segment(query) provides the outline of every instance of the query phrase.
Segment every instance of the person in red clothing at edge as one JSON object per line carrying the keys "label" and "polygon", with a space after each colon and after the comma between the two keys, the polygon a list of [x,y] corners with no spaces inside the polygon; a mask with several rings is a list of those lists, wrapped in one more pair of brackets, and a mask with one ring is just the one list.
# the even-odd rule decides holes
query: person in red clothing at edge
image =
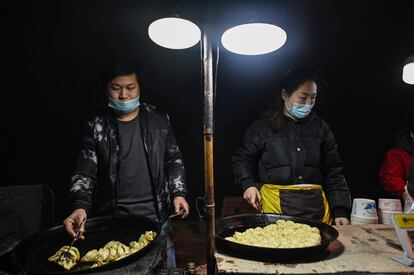
{"label": "person in red clothing at edge", "polygon": [[404,199],[406,190],[405,188],[407,184],[410,174],[410,167],[414,151],[414,118],[411,126],[399,132],[396,138],[394,147],[387,151],[379,173],[379,179],[381,184],[386,192],[395,197],[402,199]]}

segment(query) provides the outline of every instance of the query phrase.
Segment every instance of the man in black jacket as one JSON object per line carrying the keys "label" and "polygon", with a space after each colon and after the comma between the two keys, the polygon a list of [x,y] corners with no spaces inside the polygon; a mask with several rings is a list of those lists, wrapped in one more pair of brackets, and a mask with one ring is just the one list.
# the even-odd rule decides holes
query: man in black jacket
{"label": "man in black jacket", "polygon": [[[82,220],[89,216],[114,215],[139,215],[149,217],[161,224],[162,232],[171,228],[167,217],[173,211],[177,213],[183,208],[185,216],[189,214],[189,207],[186,200],[187,192],[185,184],[185,172],[181,153],[174,136],[168,115],[157,111],[153,106],[144,103],[140,104],[140,88],[138,80],[139,76],[134,64],[126,62],[109,67],[104,78],[107,90],[109,112],[102,115],[98,115],[86,124],[82,139],[82,146],[71,182],[70,195],[73,205],[73,213],[63,221],[69,235],[74,236]],[[173,251],[172,241],[169,237],[168,263],[170,267],[175,267],[175,259]],[[81,239],[84,230],[83,225],[80,230]],[[171,203],[175,209],[171,210]]]}

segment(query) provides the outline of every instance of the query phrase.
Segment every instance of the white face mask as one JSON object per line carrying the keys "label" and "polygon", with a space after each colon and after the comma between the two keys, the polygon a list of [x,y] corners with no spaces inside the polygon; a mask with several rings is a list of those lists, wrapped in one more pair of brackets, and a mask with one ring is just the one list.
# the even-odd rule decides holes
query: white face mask
{"label": "white face mask", "polygon": [[128,113],[134,110],[139,107],[140,103],[139,101],[139,97],[124,102],[113,99],[109,97],[108,98],[108,106],[116,111],[121,113],[124,114]]}
{"label": "white face mask", "polygon": [[290,100],[293,104],[292,108],[288,108],[287,104],[285,102],[285,106],[288,113],[295,118],[300,119],[307,117],[310,113],[311,112],[314,105],[308,104],[300,104],[295,102],[289,97]]}

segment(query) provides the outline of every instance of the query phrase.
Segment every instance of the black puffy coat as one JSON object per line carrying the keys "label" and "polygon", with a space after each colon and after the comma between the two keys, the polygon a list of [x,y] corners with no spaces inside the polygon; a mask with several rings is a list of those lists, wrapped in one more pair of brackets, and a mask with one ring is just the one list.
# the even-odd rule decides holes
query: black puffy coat
{"label": "black puffy coat", "polygon": [[247,131],[240,147],[234,152],[232,160],[234,176],[237,184],[244,191],[248,188],[254,186],[259,189],[264,184],[277,184],[281,185],[300,184],[317,184],[321,185],[326,194],[332,213],[334,217],[347,217],[351,207],[350,194],[344,175],[334,136],[327,123],[312,113],[312,118],[296,121],[284,116],[284,126],[278,131],[272,131],[264,118],[260,119],[252,124]]}

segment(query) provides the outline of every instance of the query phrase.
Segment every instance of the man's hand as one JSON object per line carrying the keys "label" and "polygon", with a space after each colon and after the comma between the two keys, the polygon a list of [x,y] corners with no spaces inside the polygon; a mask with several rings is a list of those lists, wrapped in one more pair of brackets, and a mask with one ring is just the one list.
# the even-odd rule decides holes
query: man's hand
{"label": "man's hand", "polygon": [[[81,223],[87,216],[86,211],[83,209],[77,209],[63,221],[63,223],[69,235],[74,238],[76,234],[78,228]],[[84,239],[83,232],[84,234],[84,223],[83,223],[79,231],[80,231],[78,238],[82,240]]]}
{"label": "man's hand", "polygon": [[189,206],[185,198],[181,196],[178,196],[174,198],[173,203],[176,215],[177,214],[180,212],[180,209],[184,209],[184,214],[182,217],[184,218],[189,215]]}
{"label": "man's hand", "polygon": [[259,190],[255,187],[250,187],[244,192],[243,197],[251,206],[258,210],[259,210],[258,205],[262,204],[261,203],[261,196]]}
{"label": "man's hand", "polygon": [[339,226],[342,225],[349,225],[350,223],[348,219],[344,217],[339,217],[341,218],[335,218],[335,225]]}

